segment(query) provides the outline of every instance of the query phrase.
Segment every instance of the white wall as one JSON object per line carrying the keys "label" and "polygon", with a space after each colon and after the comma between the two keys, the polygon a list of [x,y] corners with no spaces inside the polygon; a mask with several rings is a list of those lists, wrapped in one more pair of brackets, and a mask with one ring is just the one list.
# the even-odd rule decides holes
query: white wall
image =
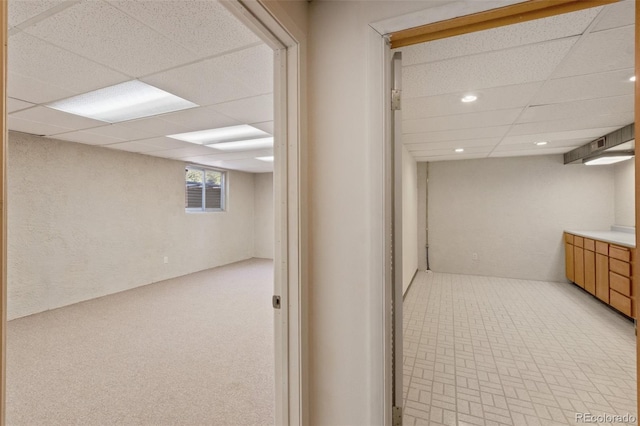
{"label": "white wall", "polygon": [[635,227],[635,161],[633,159],[618,163],[614,167],[615,175],[615,224],[623,226]]}
{"label": "white wall", "polygon": [[[254,176],[248,173],[230,172],[228,176],[229,190],[226,213],[184,213],[184,163],[180,162],[86,145],[36,137],[19,133],[10,133],[8,151],[8,308],[10,319],[58,307],[252,257],[254,249]],[[168,256],[169,264],[163,264],[164,256]]]}
{"label": "white wall", "polygon": [[309,4],[308,65],[308,141],[307,196],[309,212],[308,235],[308,334],[309,367],[308,371],[309,425],[364,425],[383,424],[385,420],[384,297],[384,212],[383,192],[384,117],[382,79],[384,46],[381,37],[369,26],[371,22],[425,8],[425,2],[393,1],[314,1]]}
{"label": "white wall", "polygon": [[275,227],[274,220],[274,200],[273,173],[259,173],[254,175],[254,204],[255,208],[254,223],[254,257],[273,259],[274,251],[274,231]]}
{"label": "white wall", "polygon": [[427,269],[426,255],[427,233],[427,201],[428,187],[427,183],[428,177],[428,163],[424,162],[420,162],[417,164],[418,208],[418,249],[418,269],[423,270]]}
{"label": "white wall", "polygon": [[403,294],[406,292],[418,267],[418,195],[417,164],[415,160],[408,150],[403,145],[403,171],[402,182],[403,192],[402,196],[403,208],[402,214],[403,226],[402,232],[403,238]]}
{"label": "white wall", "polygon": [[[429,197],[428,204],[430,261],[432,271],[540,280],[565,281],[562,230],[608,230],[614,219],[614,169],[610,167],[592,167],[581,165],[563,165],[562,155],[435,162],[429,164]],[[477,253],[479,260],[472,260],[473,253]]]}

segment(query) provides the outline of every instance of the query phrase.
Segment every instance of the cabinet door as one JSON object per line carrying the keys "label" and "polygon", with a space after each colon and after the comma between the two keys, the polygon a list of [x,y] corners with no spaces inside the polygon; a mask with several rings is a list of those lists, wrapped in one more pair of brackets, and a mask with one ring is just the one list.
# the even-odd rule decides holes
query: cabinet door
{"label": "cabinet door", "polygon": [[584,277],[584,249],[580,247],[574,246],[574,282],[579,286],[584,288],[585,284]]}
{"label": "cabinet door", "polygon": [[567,243],[565,243],[565,262],[566,276],[570,281],[574,282],[574,245]]}
{"label": "cabinet door", "polygon": [[596,285],[595,255],[594,251],[584,250],[584,288],[591,294],[595,295]]}
{"label": "cabinet door", "polygon": [[607,255],[596,253],[596,262],[595,266],[596,272],[596,297],[609,304],[609,259]]}

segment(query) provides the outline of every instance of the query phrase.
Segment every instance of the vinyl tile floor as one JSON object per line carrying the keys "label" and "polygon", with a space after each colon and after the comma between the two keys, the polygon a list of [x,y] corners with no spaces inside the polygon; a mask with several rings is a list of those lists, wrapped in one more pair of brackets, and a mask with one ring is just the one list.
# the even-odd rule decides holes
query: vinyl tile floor
{"label": "vinyl tile floor", "polygon": [[636,355],[634,323],[572,284],[435,273],[419,271],[404,300],[404,425],[476,425],[480,426],[525,425],[636,424]]}

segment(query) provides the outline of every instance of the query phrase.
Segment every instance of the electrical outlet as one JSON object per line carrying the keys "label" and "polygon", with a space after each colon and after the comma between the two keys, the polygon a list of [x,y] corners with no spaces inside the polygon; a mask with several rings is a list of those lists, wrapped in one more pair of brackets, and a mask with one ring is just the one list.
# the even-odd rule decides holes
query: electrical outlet
{"label": "electrical outlet", "polygon": [[478,260],[478,255],[477,253],[473,253],[472,256],[472,260]]}
{"label": "electrical outlet", "polygon": [[164,264],[168,264],[169,263],[169,259],[168,256],[164,256]]}

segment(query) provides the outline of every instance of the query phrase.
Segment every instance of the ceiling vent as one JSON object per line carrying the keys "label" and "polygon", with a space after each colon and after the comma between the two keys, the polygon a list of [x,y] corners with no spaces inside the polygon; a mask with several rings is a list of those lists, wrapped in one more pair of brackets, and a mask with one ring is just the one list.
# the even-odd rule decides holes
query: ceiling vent
{"label": "ceiling vent", "polygon": [[604,152],[605,151],[617,146],[634,140],[635,138],[634,124],[632,123],[584,145],[574,149],[564,154],[564,164],[581,163],[583,159],[588,159]]}

